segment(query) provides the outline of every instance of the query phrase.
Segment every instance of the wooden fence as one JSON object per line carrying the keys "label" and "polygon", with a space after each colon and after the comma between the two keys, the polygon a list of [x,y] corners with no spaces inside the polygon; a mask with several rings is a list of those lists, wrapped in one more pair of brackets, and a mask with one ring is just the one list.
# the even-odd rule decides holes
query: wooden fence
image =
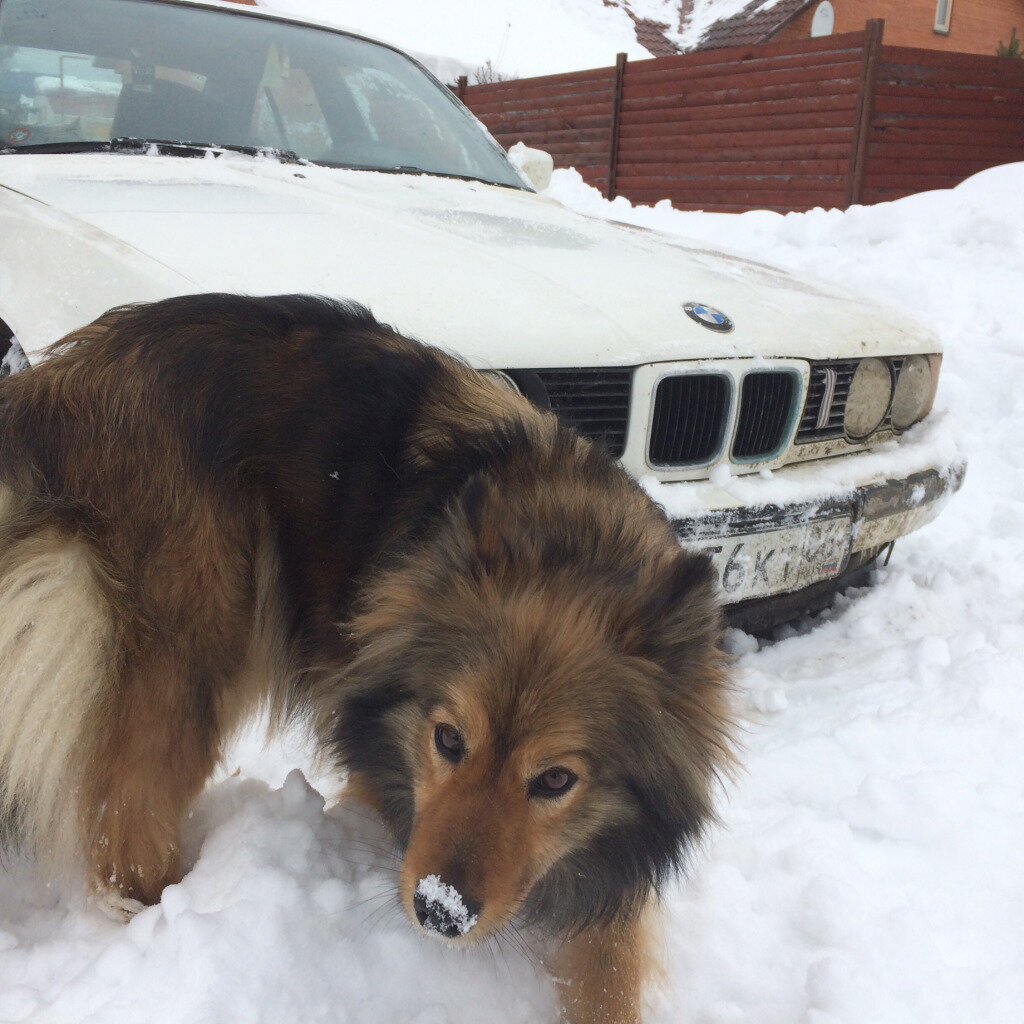
{"label": "wooden fence", "polygon": [[459,95],[505,147],[518,141],[550,151],[559,167],[573,166],[607,196],[623,195],[645,205],[667,198],[678,208],[735,212],[756,208],[784,211],[878,202],[926,189],[949,187],[987,166],[1024,159],[1024,61],[883,45],[884,22],[874,19],[861,32],[796,42],[729,48],[634,62],[620,55],[615,67],[470,87],[460,80]]}

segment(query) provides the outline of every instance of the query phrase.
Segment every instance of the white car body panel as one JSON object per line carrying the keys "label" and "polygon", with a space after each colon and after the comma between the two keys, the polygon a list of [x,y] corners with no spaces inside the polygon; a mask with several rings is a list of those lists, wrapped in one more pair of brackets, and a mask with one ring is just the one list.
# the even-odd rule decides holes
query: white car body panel
{"label": "white car body panel", "polygon": [[[693,247],[649,231],[584,217],[533,193],[461,180],[299,166],[234,155],[205,160],[116,154],[20,155],[0,158],[0,228],[8,239],[30,235],[35,263],[4,288],[4,310],[29,356],[114,304],[191,291],[223,290],[251,293],[318,292],[361,301],[386,323],[459,354],[480,367],[628,366],[658,361],[744,356],[820,358],[937,351],[936,339],[895,313],[757,263]],[[682,308],[687,301],[713,304],[735,321],[735,331],[718,335],[689,320]],[[82,286],[83,261],[97,263],[102,279]]]}
{"label": "white car body panel", "polygon": [[129,301],[146,301],[197,290],[194,283],[135,248],[79,218],[49,206],[25,192],[0,186],[0,237],[16,258],[0,262],[0,318],[12,329],[32,362],[46,346],[95,318],[107,308]]}
{"label": "white car body panel", "polygon": [[[0,152],[0,343],[17,340],[7,351],[5,369],[21,369],[21,349],[35,362],[48,346],[116,305],[208,291],[266,294],[309,292],[357,301],[400,331],[460,355],[479,368],[629,370],[622,463],[664,508],[682,542],[709,551],[727,604],[755,625],[807,604],[864,569],[884,546],[933,519],[963,479],[964,467],[951,426],[935,414],[900,436],[885,422],[865,441],[848,441],[841,430],[810,442],[797,433],[815,361],[891,357],[891,373],[904,355],[940,353],[937,337],[902,313],[761,264],[632,226],[584,216],[532,191],[440,176],[341,169],[219,150],[161,155],[143,143],[134,152]],[[693,372],[727,379],[730,407],[717,453],[709,464],[654,465],[648,453],[659,381]],[[742,388],[762,370],[783,371],[800,383],[780,445],[752,460],[731,457]],[[719,332],[689,318],[686,303],[713,306],[732,321],[733,329]],[[269,12],[216,3],[237,16],[274,19]],[[819,418],[830,414],[832,394],[819,408]]]}

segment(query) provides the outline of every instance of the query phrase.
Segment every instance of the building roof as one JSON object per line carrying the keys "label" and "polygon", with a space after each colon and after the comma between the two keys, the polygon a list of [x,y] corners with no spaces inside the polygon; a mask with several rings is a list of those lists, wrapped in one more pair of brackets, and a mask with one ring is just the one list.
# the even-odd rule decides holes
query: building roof
{"label": "building roof", "polygon": [[666,31],[671,27],[667,24],[649,19],[638,18],[627,8],[627,12],[633,19],[637,41],[656,57],[668,56],[680,53],[680,48],[667,37]]}
{"label": "building roof", "polygon": [[763,43],[768,41],[816,0],[778,0],[774,4],[767,0],[750,0],[746,7],[731,17],[723,19],[711,25],[701,38],[695,49],[701,50]]}
{"label": "building roof", "polygon": [[[817,0],[750,0],[743,8],[736,13],[712,23],[692,48],[698,50],[765,43]],[[635,13],[629,0],[601,0],[607,6],[617,6],[633,19],[637,41],[656,57],[682,53],[686,45],[682,40],[677,26]],[[682,3],[683,12],[692,11],[692,4]]]}
{"label": "building roof", "polygon": [[672,26],[668,23],[639,15],[632,10],[629,0],[601,0],[605,7],[617,7],[624,11],[634,23],[635,36],[639,44],[645,48],[655,57],[674,55],[682,52],[681,48],[667,36]]}

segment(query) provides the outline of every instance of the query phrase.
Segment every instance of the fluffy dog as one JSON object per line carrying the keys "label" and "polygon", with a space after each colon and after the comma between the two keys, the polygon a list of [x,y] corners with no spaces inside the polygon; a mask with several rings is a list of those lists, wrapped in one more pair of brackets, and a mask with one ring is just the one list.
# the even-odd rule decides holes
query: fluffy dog
{"label": "fluffy dog", "polygon": [[456,944],[486,938],[517,917],[556,939],[567,1017],[578,1022],[637,1020],[646,961],[642,923],[659,887],[710,819],[712,778],[728,759],[728,713],[713,579],[707,560],[681,550],[664,514],[608,455],[520,397],[450,357],[399,335],[360,309],[315,297],[202,295],[115,309],[59,344],[43,364],[0,382],[0,815],[7,837],[54,867],[83,864],[95,896],[129,914],[180,877],[179,823],[211,773],[226,735],[263,702],[278,719],[304,715],[356,795],[380,811],[403,855],[399,897],[413,923]]}

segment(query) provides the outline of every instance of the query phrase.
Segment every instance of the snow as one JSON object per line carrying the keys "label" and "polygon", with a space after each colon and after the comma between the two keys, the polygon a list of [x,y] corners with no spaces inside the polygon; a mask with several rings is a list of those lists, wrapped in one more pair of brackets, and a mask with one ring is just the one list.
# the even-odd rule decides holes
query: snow
{"label": "snow", "polygon": [[[413,53],[444,81],[451,82],[464,73],[474,82],[479,70],[507,77],[526,77],[614,65],[616,53],[625,52],[631,61],[652,56],[636,39],[634,24],[625,11],[640,19],[665,25],[664,36],[684,50],[694,49],[711,26],[742,11],[750,0],[693,0],[692,9],[680,27],[680,0],[491,0],[483,5],[472,0],[446,0],[442,3],[425,4],[416,0],[392,0],[388,3],[367,4],[354,0],[259,0],[261,8],[309,18],[379,38]],[[770,9],[780,0],[763,0],[756,10]]]}
{"label": "snow", "polygon": [[[868,457],[909,472],[918,459],[967,455],[967,480],[936,522],[902,542],[870,588],[848,593],[828,613],[780,630],[771,643],[731,632],[744,769],[720,795],[721,822],[665,897],[664,978],[648,1020],[658,1024],[1018,1024],[1024,1004],[1024,686],[1024,206],[1024,163],[984,171],[957,188],[847,212],[707,214],[605,201],[573,171],[556,170],[547,195],[591,216],[651,227],[855,289],[912,312],[938,334],[946,348],[937,408],[910,444]],[[0,867],[0,1024],[224,1023],[541,1024],[556,1021],[555,987],[519,935],[458,952],[426,939],[394,898],[398,861],[379,823],[358,808],[325,805],[335,786],[298,732],[266,746],[256,728],[240,737],[186,824],[184,880],[124,927],[103,917],[72,882],[45,883],[17,856]],[[519,0],[487,5],[359,4],[345,0],[276,0],[277,7],[315,13],[475,67],[486,62],[529,74],[606,64],[633,34],[624,12],[590,0]],[[742,500],[754,493],[792,498],[804,487],[787,471],[749,479],[720,472],[710,484]],[[850,462],[837,459],[819,470],[835,489],[846,487]],[[691,25],[713,0],[697,0]],[[585,32],[573,17],[586,6]]]}
{"label": "snow", "polygon": [[773,504],[781,506],[806,502],[822,504],[824,499],[838,498],[849,494],[866,482],[902,478],[937,466],[954,467],[961,465],[965,457],[965,447],[957,433],[958,421],[941,408],[904,434],[905,443],[890,441],[871,451],[849,457],[788,467],[783,474],[733,476],[727,464],[715,465],[707,482],[696,481],[686,488],[661,483],[653,476],[640,479],[646,490],[674,518],[696,516],[710,509],[751,504]]}
{"label": "snow", "polygon": [[545,190],[549,186],[553,170],[553,157],[545,151],[528,147],[523,142],[518,142],[509,147],[507,154],[510,161],[527,184],[539,191]]}
{"label": "snow", "polygon": [[[476,914],[471,915],[463,900],[461,893],[452,885],[444,883],[438,875],[431,874],[419,880],[414,894],[425,899],[428,908],[439,907],[445,918],[457,927],[459,934],[465,935],[477,922],[478,918]],[[430,916],[425,926],[428,930],[440,934],[440,929],[435,928],[433,916]]]}
{"label": "snow", "polygon": [[614,65],[617,52],[626,52],[630,59],[645,59],[652,55],[636,41],[633,23],[622,8],[604,5],[601,0],[491,0],[487,4],[468,0],[447,0],[443,3],[424,3],[420,0],[390,0],[386,3],[366,3],[361,0],[262,0],[261,7],[360,32],[393,44],[413,53],[445,81],[453,81],[458,74],[469,74],[472,82],[476,70],[485,68],[506,77],[524,77]]}
{"label": "snow", "polygon": [[29,363],[20,345],[16,339],[12,339],[5,353],[0,361],[0,377],[9,374],[18,372],[28,367]]}
{"label": "snow", "polygon": [[[751,0],[693,0],[692,10],[687,18],[681,32],[671,37],[683,50],[690,50],[696,47],[706,32],[717,22],[734,16],[746,8]],[[774,7],[780,0],[764,0],[750,14],[758,13]]]}
{"label": "snow", "polygon": [[[732,632],[744,770],[720,798],[721,823],[665,898],[665,980],[649,1017],[651,1024],[977,1024],[1016,1024],[1024,1001],[1024,895],[1019,864],[1024,838],[1024,689],[1020,684],[1024,645],[1024,396],[1024,163],[986,171],[953,190],[842,213],[711,215],[604,202],[572,171],[556,171],[549,194],[583,211],[697,238],[901,304],[938,331],[946,352],[935,420],[954,426],[971,465],[963,488],[935,523],[901,543],[869,589],[849,593],[818,619],[781,630],[772,643]],[[397,860],[379,826],[362,811],[324,805],[295,765],[328,796],[332,792],[299,734],[264,749],[255,730],[239,741],[187,824],[185,879],[124,927],[86,906],[72,886],[46,885],[15,857],[0,874],[0,1022],[358,1022],[362,1024],[526,1024],[556,1020],[554,987],[516,937],[459,953],[424,938],[394,899]],[[775,485],[786,473],[766,479],[721,478],[724,487]]]}
{"label": "snow", "polygon": [[[944,420],[954,422],[970,466],[963,490],[928,529],[897,544],[891,566],[876,573],[876,587],[845,597],[816,623],[782,631],[775,644],[760,645],[739,633],[732,636],[745,719],[745,774],[728,796],[723,821],[692,880],[675,890],[666,944],[671,969],[659,1019],[718,1022],[1017,1022],[1024,999],[1024,893],[1018,863],[1024,833],[1023,696],[1019,683],[1024,645],[1024,458],[1020,449],[1024,410],[1019,383],[1024,367],[1024,163],[985,171],[951,191],[926,193],[874,207],[783,216],[762,212],[726,217],[604,202],[574,172],[557,171],[548,193],[582,210],[697,238],[898,303],[934,328],[946,346],[938,408],[921,432]],[[728,487],[764,486],[765,480],[732,480]]]}

